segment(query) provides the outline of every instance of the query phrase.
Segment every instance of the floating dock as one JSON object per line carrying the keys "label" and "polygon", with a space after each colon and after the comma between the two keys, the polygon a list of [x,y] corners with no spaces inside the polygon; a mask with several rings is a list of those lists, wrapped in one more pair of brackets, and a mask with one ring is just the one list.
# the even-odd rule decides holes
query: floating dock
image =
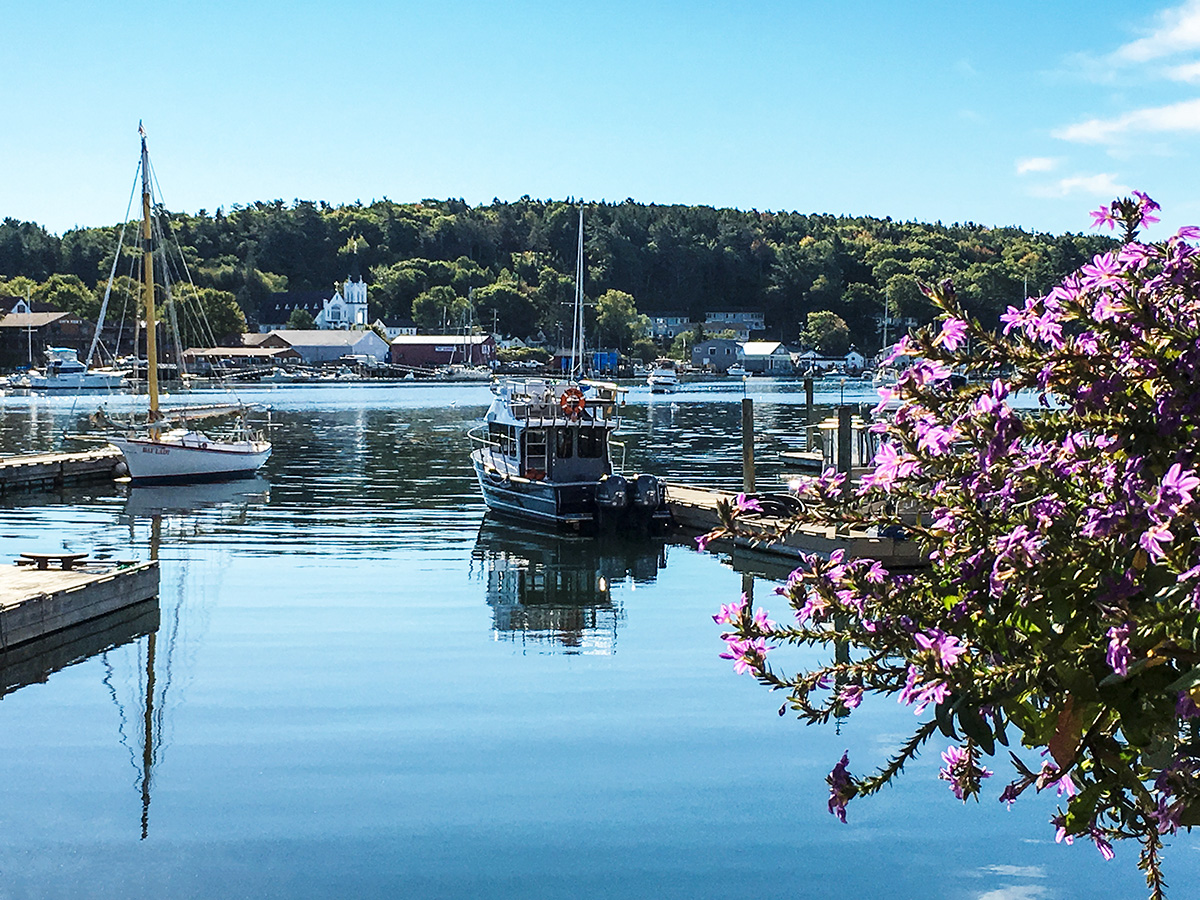
{"label": "floating dock", "polygon": [[0,651],[5,651],[157,597],[159,592],[159,570],[157,561],[140,563],[76,563],[72,568],[38,568],[34,565],[16,565],[0,568]]}
{"label": "floating dock", "polygon": [[[848,558],[866,558],[878,560],[887,569],[917,568],[927,564],[914,542],[873,535],[867,532],[830,526],[804,526],[781,541],[771,542],[765,540],[771,528],[782,524],[786,520],[782,517],[757,516],[740,520],[748,535],[715,543],[730,543],[741,549],[770,556],[798,560],[802,554],[814,554],[826,558],[836,550],[844,550]],[[668,484],[666,490],[667,503],[675,523],[685,529],[700,534],[718,527],[720,521],[717,510],[718,501],[733,502],[736,495],[731,492],[672,484]]]}
{"label": "floating dock", "polygon": [[0,494],[31,489],[60,488],[66,485],[99,481],[109,481],[127,474],[123,457],[116,447],[110,445],[95,449],[74,453],[51,453],[11,456],[0,458]]}

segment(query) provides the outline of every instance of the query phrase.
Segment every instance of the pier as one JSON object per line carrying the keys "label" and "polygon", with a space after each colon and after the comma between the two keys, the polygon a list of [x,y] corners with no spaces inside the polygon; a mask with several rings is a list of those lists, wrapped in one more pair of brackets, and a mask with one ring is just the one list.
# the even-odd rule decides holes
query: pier
{"label": "pier", "polygon": [[11,456],[0,458],[0,494],[23,490],[53,488],[86,482],[109,481],[127,475],[123,455],[112,445],[86,451],[73,453],[47,453]]}
{"label": "pier", "polygon": [[[156,597],[159,591],[159,571],[157,562],[89,563],[73,560],[67,568],[56,567],[39,568],[36,564],[0,567],[0,652],[107,615]],[[61,554],[64,561],[77,554]]]}
{"label": "pier", "polygon": [[[844,550],[848,558],[866,558],[879,560],[885,568],[896,569],[919,567],[927,564],[914,542],[879,536],[864,531],[827,526],[804,526],[782,540],[773,542],[768,539],[771,529],[784,523],[785,517],[758,516],[739,520],[739,524],[747,533],[725,541],[739,548],[770,556],[798,560],[802,554],[816,554],[826,558],[836,550]],[[707,532],[721,525],[716,506],[720,500],[732,504],[736,495],[731,492],[668,483],[666,491],[667,503],[675,524],[698,534]]]}

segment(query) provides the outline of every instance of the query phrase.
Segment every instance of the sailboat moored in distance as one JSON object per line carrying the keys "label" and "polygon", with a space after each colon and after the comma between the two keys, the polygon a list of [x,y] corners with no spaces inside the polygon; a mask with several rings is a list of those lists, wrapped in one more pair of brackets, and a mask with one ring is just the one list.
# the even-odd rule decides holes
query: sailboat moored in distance
{"label": "sailboat moored in distance", "polygon": [[[143,283],[146,317],[148,411],[144,423],[132,433],[108,438],[123,454],[132,481],[143,483],[178,481],[216,480],[253,475],[271,455],[272,445],[263,435],[250,431],[245,419],[247,407],[238,404],[163,410],[159,404],[155,301],[154,262],[155,240],[162,236],[162,229],[154,227],[153,217],[156,206],[152,195],[149,158],[144,130],[139,126],[141,141],[140,167],[142,191]],[[220,433],[210,434],[193,428],[193,423],[223,419],[233,423]]]}

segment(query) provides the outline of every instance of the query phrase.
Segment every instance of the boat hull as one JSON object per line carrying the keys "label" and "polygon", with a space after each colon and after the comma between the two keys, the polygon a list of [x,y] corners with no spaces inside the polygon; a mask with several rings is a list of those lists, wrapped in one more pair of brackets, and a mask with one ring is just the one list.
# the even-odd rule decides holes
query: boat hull
{"label": "boat hull", "polygon": [[32,375],[29,379],[29,387],[34,390],[54,391],[59,390],[110,390],[127,386],[127,381],[124,373],[102,373],[93,371],[83,374],[64,374],[49,376]]}
{"label": "boat hull", "polygon": [[137,483],[159,483],[221,480],[251,476],[264,464],[271,454],[271,444],[260,441],[243,441],[230,444],[209,441],[200,446],[187,446],[177,443],[137,438],[111,438],[110,442],[121,450],[128,468],[130,479]]}
{"label": "boat hull", "polygon": [[506,476],[475,459],[473,464],[485,503],[491,510],[524,519],[558,527],[589,528],[594,526],[596,519],[595,482],[558,483]]}

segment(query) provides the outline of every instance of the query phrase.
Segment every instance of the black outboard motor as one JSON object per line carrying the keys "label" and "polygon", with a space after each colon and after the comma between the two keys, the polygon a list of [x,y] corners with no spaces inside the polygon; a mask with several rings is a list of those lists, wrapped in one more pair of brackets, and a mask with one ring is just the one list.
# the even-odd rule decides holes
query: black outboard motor
{"label": "black outboard motor", "polygon": [[617,528],[625,516],[630,503],[630,493],[629,486],[625,478],[618,474],[604,475],[597,484],[595,494],[598,524],[602,530],[611,530]]}
{"label": "black outboard motor", "polygon": [[633,504],[641,511],[648,513],[657,509],[663,503],[663,488],[658,478],[649,474],[640,474],[635,479],[633,491]]}

